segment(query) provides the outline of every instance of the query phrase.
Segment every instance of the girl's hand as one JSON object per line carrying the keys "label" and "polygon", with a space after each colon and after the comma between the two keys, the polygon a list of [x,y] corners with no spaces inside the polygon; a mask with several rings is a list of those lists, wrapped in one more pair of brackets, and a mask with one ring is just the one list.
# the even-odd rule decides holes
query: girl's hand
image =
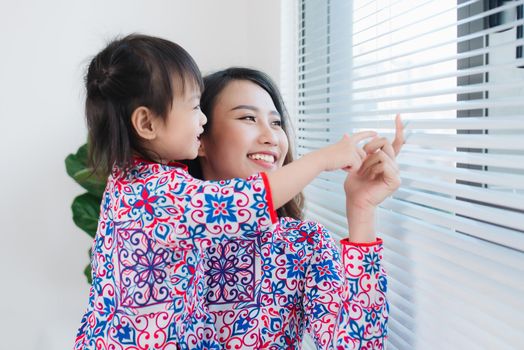
{"label": "girl's hand", "polygon": [[363,147],[366,156],[362,164],[357,171],[351,171],[345,179],[344,186],[348,208],[359,209],[373,209],[399,188],[401,182],[399,170],[396,161],[396,157],[400,151],[404,143],[404,127],[398,114],[395,121],[396,129],[395,140],[390,144],[386,138],[375,138]]}
{"label": "girl's hand", "polygon": [[365,131],[356,133],[350,136],[345,134],[339,142],[321,149],[319,151],[318,155],[320,160],[323,164],[323,171],[331,171],[341,169],[348,171],[356,172],[361,167],[363,160],[366,156],[366,152],[358,146],[358,143],[364,139],[376,136],[376,131]]}

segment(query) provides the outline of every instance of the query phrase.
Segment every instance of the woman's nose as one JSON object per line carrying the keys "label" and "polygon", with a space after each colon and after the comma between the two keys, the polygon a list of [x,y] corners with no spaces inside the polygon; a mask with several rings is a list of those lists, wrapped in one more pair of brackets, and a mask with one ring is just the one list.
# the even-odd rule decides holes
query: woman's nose
{"label": "woman's nose", "polygon": [[272,129],[270,125],[266,125],[265,123],[261,123],[260,128],[261,128],[260,135],[259,139],[261,143],[275,145],[279,144],[278,143],[278,138],[275,131]]}

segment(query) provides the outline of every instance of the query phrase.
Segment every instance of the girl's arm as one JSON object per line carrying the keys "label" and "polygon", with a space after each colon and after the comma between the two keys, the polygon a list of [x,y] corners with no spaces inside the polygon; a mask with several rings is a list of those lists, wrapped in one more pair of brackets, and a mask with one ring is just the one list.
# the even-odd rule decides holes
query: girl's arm
{"label": "girl's arm", "polygon": [[153,173],[146,189],[141,185],[133,191],[142,196],[136,203],[146,203],[142,226],[155,229],[147,233],[157,240],[169,246],[185,249],[203,248],[211,246],[222,239],[224,235],[246,237],[256,235],[260,228],[267,227],[276,222],[275,209],[280,207],[290,200],[321,172],[344,168],[355,171],[361,166],[365,153],[357,144],[363,139],[377,135],[372,131],[366,131],[349,136],[345,136],[337,143],[313,152],[273,172],[256,174],[247,179],[234,179],[218,181],[203,181],[193,178],[186,172],[178,170],[159,176]]}
{"label": "girl's arm", "polygon": [[337,143],[305,155],[299,159],[273,172],[267,174],[269,185],[271,189],[274,207],[276,209],[282,206],[303,190],[311,181],[323,171],[330,171],[340,169],[344,169],[350,171],[357,171],[360,167],[365,154],[358,146],[359,142],[367,138],[375,136],[377,132],[371,131],[365,131],[354,134],[351,136],[346,135]]}
{"label": "girl's arm", "polygon": [[246,237],[256,235],[260,228],[267,227],[275,223],[277,219],[274,210],[282,206],[303,190],[304,187],[323,171],[340,169],[357,170],[361,166],[365,153],[357,144],[361,141],[377,134],[372,131],[366,131],[349,136],[345,135],[339,142],[308,154],[297,160],[273,172],[256,174],[246,179],[234,179],[218,181],[204,181],[193,178],[185,171],[178,169],[158,174],[150,169],[142,171],[143,179],[134,186],[126,186],[123,191],[130,191],[139,198],[128,206],[127,211],[140,215],[141,227],[145,227],[148,235],[163,244],[176,248],[191,249],[208,247],[223,239],[224,235]]}

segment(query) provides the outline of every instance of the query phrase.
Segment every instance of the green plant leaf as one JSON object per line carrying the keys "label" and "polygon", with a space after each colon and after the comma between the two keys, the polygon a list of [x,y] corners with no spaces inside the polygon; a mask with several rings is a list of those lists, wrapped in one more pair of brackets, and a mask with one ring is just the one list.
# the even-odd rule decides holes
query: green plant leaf
{"label": "green plant leaf", "polygon": [[90,193],[97,197],[102,198],[103,193],[105,189],[106,183],[106,178],[100,178],[100,176],[92,173],[92,168],[85,168],[75,173],[73,177],[76,182],[78,183]]}
{"label": "green plant leaf", "polygon": [[[73,216],[73,220],[77,226],[87,233],[91,237],[95,236],[98,224],[101,201],[106,184],[106,177],[97,174],[93,174],[92,169],[88,165],[88,145],[84,144],[79,148],[75,154],[69,154],[65,160],[65,165],[67,173],[72,178],[88,192],[76,197],[73,202],[71,207]],[[92,284],[92,279],[91,266],[89,263],[83,270],[89,284]],[[91,259],[91,250],[89,250],[89,256]]]}
{"label": "green plant leaf", "polygon": [[92,168],[88,167],[87,154],[87,144],[84,144],[78,149],[76,154],[70,154],[66,157],[65,162],[66,170],[69,176],[73,178],[76,182],[90,193],[101,198],[103,194],[106,184],[106,177],[93,173]]}
{"label": "green plant leaf", "polygon": [[66,157],[65,162],[66,166],[66,170],[69,176],[73,177],[76,172],[83,169],[87,167],[87,153],[88,148],[87,143],[79,147],[75,154],[70,154]]}
{"label": "green plant leaf", "polygon": [[[92,285],[92,267],[90,263],[84,268],[84,275],[86,276],[88,283]],[[91,247],[88,251],[89,262],[90,261],[92,260],[92,249]]]}
{"label": "green plant leaf", "polygon": [[84,272],[84,274],[86,277],[89,284],[92,284],[92,271],[91,264],[89,264],[85,267]]}
{"label": "green plant leaf", "polygon": [[99,218],[100,206],[101,198],[93,195],[89,193],[85,193],[76,197],[73,202],[71,207],[73,216],[73,220],[76,225],[92,237],[95,236]]}

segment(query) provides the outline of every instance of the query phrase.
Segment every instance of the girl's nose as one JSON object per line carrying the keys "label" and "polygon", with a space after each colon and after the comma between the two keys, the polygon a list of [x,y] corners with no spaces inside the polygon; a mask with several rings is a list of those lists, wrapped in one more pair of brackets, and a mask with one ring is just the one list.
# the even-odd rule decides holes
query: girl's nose
{"label": "girl's nose", "polygon": [[202,112],[201,111],[200,123],[202,126],[206,124],[207,123],[207,119],[206,115]]}

